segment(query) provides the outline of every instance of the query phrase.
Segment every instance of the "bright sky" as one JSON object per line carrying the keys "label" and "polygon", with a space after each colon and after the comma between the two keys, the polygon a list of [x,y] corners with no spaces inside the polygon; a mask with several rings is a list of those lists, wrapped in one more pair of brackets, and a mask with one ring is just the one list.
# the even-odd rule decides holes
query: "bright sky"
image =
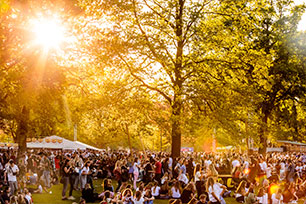
{"label": "bright sky", "polygon": [[[299,24],[298,29],[301,30],[302,30],[306,31],[306,14],[305,12]],[[299,4],[306,3],[306,0],[295,0],[295,3]]]}

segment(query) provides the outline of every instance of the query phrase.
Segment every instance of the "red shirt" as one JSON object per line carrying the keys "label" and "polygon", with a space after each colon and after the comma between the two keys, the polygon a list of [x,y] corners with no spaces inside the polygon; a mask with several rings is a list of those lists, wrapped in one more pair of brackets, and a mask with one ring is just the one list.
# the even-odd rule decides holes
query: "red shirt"
{"label": "red shirt", "polygon": [[157,161],[155,164],[155,173],[157,174],[161,174],[162,165],[161,162]]}
{"label": "red shirt", "polygon": [[56,169],[60,169],[60,162],[58,158],[56,158],[54,159],[55,163],[55,167]]}

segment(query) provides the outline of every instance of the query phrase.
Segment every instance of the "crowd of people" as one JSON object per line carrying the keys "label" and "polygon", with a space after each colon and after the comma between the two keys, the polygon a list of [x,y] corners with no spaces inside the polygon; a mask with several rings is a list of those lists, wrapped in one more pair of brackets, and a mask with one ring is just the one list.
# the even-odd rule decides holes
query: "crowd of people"
{"label": "crowd of people", "polygon": [[[105,151],[77,150],[73,151],[31,150],[18,157],[16,149],[0,150],[0,204],[33,204],[32,193],[52,193],[51,189],[52,185],[62,185],[62,192],[60,196],[62,200],[69,200],[83,204],[91,202],[96,202],[104,204],[118,203],[129,204],[153,204],[156,199],[167,199],[169,203],[174,204],[186,203],[191,204],[226,204],[225,197],[233,197],[237,202],[251,204],[255,203],[266,204],[297,203],[306,199],[306,153],[269,153],[265,156],[257,154],[249,155],[245,153],[231,152],[209,153],[184,153],[178,158],[172,158],[168,153],[162,152]],[[93,183],[95,179],[101,181],[102,191],[95,189]],[[73,195],[73,191],[80,191],[82,195],[78,202]]]}

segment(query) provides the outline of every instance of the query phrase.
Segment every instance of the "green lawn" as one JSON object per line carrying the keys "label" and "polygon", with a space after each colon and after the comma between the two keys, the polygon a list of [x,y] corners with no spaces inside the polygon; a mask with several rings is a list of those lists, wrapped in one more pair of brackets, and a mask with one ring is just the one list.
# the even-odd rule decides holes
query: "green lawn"
{"label": "green lawn", "polygon": [[[58,184],[60,185],[55,185],[50,189],[52,192],[52,194],[42,193],[44,194],[33,194],[33,200],[35,204],[70,204],[74,201],[65,200],[61,200],[62,184]],[[101,182],[103,181],[99,180],[94,180],[94,186],[96,190],[96,192],[100,193],[102,191]],[[238,204],[240,203],[236,202],[234,198],[227,198],[225,199],[227,204]],[[75,202],[78,202],[81,195],[81,193],[77,191],[73,191],[73,195],[76,199]],[[156,200],[155,199],[154,204],[168,204],[168,200]],[[299,201],[298,204],[303,204],[303,201]],[[68,197],[69,186],[66,194]],[[114,182],[114,188],[116,184]]]}
{"label": "green lawn", "polygon": [[[44,194],[33,194],[33,200],[35,204],[61,204],[70,204],[74,201],[65,200],[61,200],[62,184],[58,184],[60,185],[55,185],[50,189],[52,192],[52,194],[42,193]],[[94,186],[96,190],[98,193],[102,191],[101,182],[103,181],[99,180],[94,180]],[[78,202],[81,195],[82,194],[78,191],[73,191],[73,195],[76,199],[75,202]],[[154,204],[168,204],[168,200],[156,200],[155,199]],[[229,204],[239,204],[232,198],[227,198],[226,201]],[[69,186],[66,194],[68,197]],[[116,182],[112,184],[114,184],[114,188],[116,186]]]}

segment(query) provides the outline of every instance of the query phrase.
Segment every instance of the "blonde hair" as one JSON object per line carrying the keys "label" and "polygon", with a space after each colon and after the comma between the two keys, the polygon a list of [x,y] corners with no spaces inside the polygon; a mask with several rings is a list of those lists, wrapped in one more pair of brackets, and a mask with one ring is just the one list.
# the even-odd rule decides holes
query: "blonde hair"
{"label": "blonde hair", "polygon": [[130,192],[130,196],[133,197],[133,193],[131,189],[127,188],[123,191],[122,195],[125,196],[126,196],[127,193]]}

